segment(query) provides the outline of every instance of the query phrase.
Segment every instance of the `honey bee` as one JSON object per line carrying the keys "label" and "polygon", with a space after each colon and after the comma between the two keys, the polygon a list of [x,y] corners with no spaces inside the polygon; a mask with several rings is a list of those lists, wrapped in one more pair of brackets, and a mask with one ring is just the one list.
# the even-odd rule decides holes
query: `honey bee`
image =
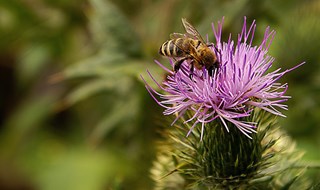
{"label": "honey bee", "polygon": [[192,78],[194,68],[200,70],[204,67],[208,72],[211,77],[215,69],[219,68],[220,63],[219,63],[216,55],[209,47],[214,45],[212,44],[207,44],[203,39],[197,30],[184,18],[182,18],[182,21],[186,34],[174,33],[170,35],[170,40],[163,43],[159,50],[159,54],[168,57],[173,57],[176,61],[174,64],[174,71],[177,72],[180,68],[182,63],[186,60],[191,64],[190,71],[190,78]]}

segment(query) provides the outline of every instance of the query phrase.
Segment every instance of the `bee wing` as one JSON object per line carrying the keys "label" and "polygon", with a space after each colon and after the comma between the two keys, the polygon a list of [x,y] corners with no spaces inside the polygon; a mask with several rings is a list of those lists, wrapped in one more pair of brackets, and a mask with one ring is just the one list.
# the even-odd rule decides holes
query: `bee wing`
{"label": "bee wing", "polygon": [[187,37],[183,34],[179,33],[174,33],[170,34],[170,39],[184,38],[185,38]]}
{"label": "bee wing", "polygon": [[183,52],[189,55],[190,55],[191,51],[193,52],[193,50],[182,47],[180,44],[175,43],[175,42],[173,39],[172,43]]}
{"label": "bee wing", "polygon": [[197,31],[195,27],[190,24],[186,19],[187,18],[182,18],[182,22],[185,29],[187,33],[187,35],[191,35],[191,36],[196,38],[198,40],[205,44],[206,44],[205,42],[198,31]]}
{"label": "bee wing", "polygon": [[190,54],[190,50],[181,46],[180,44],[175,43],[175,39],[181,38],[182,39],[187,39],[187,38],[185,34],[177,33],[174,33],[170,34],[170,39],[172,40],[171,42],[178,48],[183,52],[189,55]]}
{"label": "bee wing", "polygon": [[170,35],[170,39],[174,39],[181,38],[185,39],[188,38],[194,39],[196,37],[192,35],[187,33],[185,34],[177,33],[173,33],[171,34]]}
{"label": "bee wing", "polygon": [[[183,47],[179,44],[175,43],[174,39],[172,42],[172,44],[173,42],[175,46],[180,49],[180,50],[194,59],[195,59],[199,61],[199,59],[196,53],[196,49],[192,44],[188,44],[191,46],[188,48]],[[181,35],[185,36],[184,34]]]}

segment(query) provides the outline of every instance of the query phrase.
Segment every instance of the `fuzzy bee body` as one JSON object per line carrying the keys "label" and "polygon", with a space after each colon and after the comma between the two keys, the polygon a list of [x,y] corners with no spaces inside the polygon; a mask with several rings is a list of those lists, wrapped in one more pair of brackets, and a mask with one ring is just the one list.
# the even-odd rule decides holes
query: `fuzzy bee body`
{"label": "fuzzy bee body", "polygon": [[170,35],[171,39],[163,43],[159,50],[159,54],[167,57],[171,57],[178,60],[175,62],[174,67],[175,73],[179,70],[182,63],[187,59],[191,65],[190,70],[190,79],[193,73],[194,67],[200,71],[204,66],[208,71],[210,76],[212,76],[214,69],[219,68],[219,63],[215,54],[204,41],[199,33],[191,24],[186,21],[186,19],[182,19],[183,25],[187,33],[185,34],[181,34],[175,33]]}
{"label": "fuzzy bee body", "polygon": [[169,57],[184,57],[189,55],[189,52],[190,48],[194,47],[198,47],[200,43],[200,41],[198,40],[178,38],[170,40],[167,41],[160,47],[159,52],[161,55]]}

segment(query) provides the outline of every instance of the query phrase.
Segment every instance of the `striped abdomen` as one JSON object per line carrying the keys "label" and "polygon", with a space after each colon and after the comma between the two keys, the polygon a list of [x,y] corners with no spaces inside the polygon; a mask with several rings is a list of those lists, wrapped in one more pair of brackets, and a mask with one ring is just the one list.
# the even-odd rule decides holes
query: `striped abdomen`
{"label": "striped abdomen", "polygon": [[189,54],[190,50],[190,48],[197,47],[200,42],[201,41],[190,39],[177,38],[175,39],[169,40],[167,41],[160,47],[159,52],[161,55],[171,57],[184,57]]}

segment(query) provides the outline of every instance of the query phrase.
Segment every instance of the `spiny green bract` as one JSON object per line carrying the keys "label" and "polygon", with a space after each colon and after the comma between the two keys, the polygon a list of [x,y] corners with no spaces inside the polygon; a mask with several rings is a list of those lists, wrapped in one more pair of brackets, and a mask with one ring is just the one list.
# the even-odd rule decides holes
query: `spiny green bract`
{"label": "spiny green bract", "polygon": [[195,127],[189,137],[185,137],[191,126],[184,124],[182,119],[175,126],[164,131],[166,137],[165,141],[159,144],[160,150],[151,172],[152,177],[156,182],[156,190],[173,189],[263,189],[304,189],[308,187],[309,183],[299,176],[303,173],[303,169],[294,168],[302,154],[295,150],[295,145],[278,127],[274,116],[264,111],[256,109],[246,121],[251,121],[258,122],[257,133],[252,135],[252,140],[246,137],[230,123],[228,123],[229,133],[220,122],[213,122],[205,128],[203,139],[200,140],[201,130],[196,130],[202,127]]}

